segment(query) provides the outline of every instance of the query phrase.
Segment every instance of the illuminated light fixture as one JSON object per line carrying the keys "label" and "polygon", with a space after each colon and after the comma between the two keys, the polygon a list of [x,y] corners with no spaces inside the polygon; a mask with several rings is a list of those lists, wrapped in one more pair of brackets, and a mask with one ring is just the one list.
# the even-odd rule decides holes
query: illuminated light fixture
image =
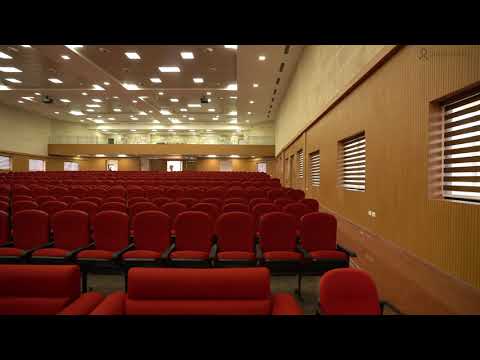
{"label": "illuminated light fixture", "polygon": [[36,94],[34,95],[40,96],[42,94],[38,92],[37,92],[33,94]]}
{"label": "illuminated light fixture", "polygon": [[154,123],[160,123],[160,121],[155,119],[151,122]]}
{"label": "illuminated light fixture", "polygon": [[195,132],[197,130],[193,129],[188,130],[191,132]]}
{"label": "illuminated light fixture", "polygon": [[194,56],[192,52],[181,52],[180,54],[183,60],[184,59],[194,59]]}
{"label": "illuminated light fixture", "polygon": [[138,96],[138,98],[142,100],[147,99],[148,99],[148,96]]}
{"label": "illuminated light fixture", "polygon": [[189,110],[185,108],[181,108],[180,111],[182,112],[186,112]]}
{"label": "illuminated light fixture", "polygon": [[113,96],[113,99],[119,99],[119,97],[117,96]]}
{"label": "illuminated light fixture", "polygon": [[239,97],[235,96],[231,96],[228,98],[232,99],[236,99]]}
{"label": "illuminated light fixture", "polygon": [[53,83],[58,84],[60,84],[64,82],[60,80],[55,78],[50,78],[47,80]]}
{"label": "illuminated light fixture", "polygon": [[123,83],[122,85],[125,89],[130,90],[139,90],[139,87],[135,84],[127,83]]}
{"label": "illuminated light fixture", "polygon": [[169,129],[168,132],[174,132],[176,130],[172,129]]}
{"label": "illuminated light fixture", "polygon": [[95,119],[94,122],[97,123],[104,123],[104,120],[99,119]]}
{"label": "illuminated light fixture", "polygon": [[150,130],[153,132],[157,132],[157,130],[155,129]]}
{"label": "illuminated light fixture", "polygon": [[208,158],[215,158],[218,156],[216,155],[207,155]]}
{"label": "illuminated light fixture", "polygon": [[201,106],[201,104],[188,104],[187,106],[191,108],[200,108]]}
{"label": "illuminated light fixture", "polygon": [[125,54],[128,59],[135,60],[141,59],[141,58],[138,53],[134,52],[125,52]]}
{"label": "illuminated light fixture", "polygon": [[19,69],[14,67],[0,67],[0,72],[11,73],[18,73],[23,71]]}
{"label": "illuminated light fixture", "polygon": [[237,111],[230,111],[228,114],[228,115],[233,116],[237,116]]}
{"label": "illuminated light fixture", "polygon": [[86,107],[93,108],[100,108],[101,106],[97,104],[86,104]]}
{"label": "illuminated light fixture", "polygon": [[60,101],[65,103],[69,103],[72,102],[68,99],[60,99]]}
{"label": "illuminated light fixture", "polygon": [[31,97],[25,96],[21,98],[27,100],[29,101],[33,101],[32,102],[34,101],[34,97]]}
{"label": "illuminated light fixture", "polygon": [[132,103],[137,103],[139,101],[135,100],[132,100]]}
{"label": "illuminated light fixture", "polygon": [[82,120],[81,118],[80,122],[84,122],[83,118]]}
{"label": "illuminated light fixture", "polygon": [[240,158],[240,156],[238,155],[230,155],[230,158]]}
{"label": "illuminated light fixture", "polygon": [[159,92],[158,95],[163,96],[164,94],[164,92]]}
{"label": "illuminated light fixture", "polygon": [[83,45],[64,45],[71,50],[73,50],[79,48],[83,48]]}
{"label": "illuminated light fixture", "polygon": [[160,113],[163,115],[167,115],[166,116],[173,114],[168,110],[162,109],[161,111],[160,109]]}
{"label": "illuminated light fixture", "polygon": [[31,46],[29,45],[21,45],[21,47],[27,48],[31,48]]}
{"label": "illuminated light fixture", "polygon": [[207,128],[206,132],[212,132],[212,130],[208,129]]}
{"label": "illuminated light fixture", "polygon": [[219,120],[219,118],[217,117],[213,117],[212,120]]}
{"label": "illuminated light fixture", "polygon": [[237,122],[237,118],[235,118],[231,120],[228,122],[231,124],[237,124],[238,120]]}
{"label": "illuminated light fixture", "polygon": [[96,110],[92,109],[88,109],[85,111],[89,112],[93,112]]}
{"label": "illuminated light fixture", "polygon": [[214,108],[210,108],[209,110],[208,108],[208,112],[215,112],[215,109]]}
{"label": "illuminated light fixture", "polygon": [[84,96],[88,96],[88,93],[84,92],[82,92],[83,97]]}
{"label": "illuminated light fixture", "polygon": [[106,157],[106,155],[104,154],[97,154],[94,156],[99,157]]}
{"label": "illuminated light fixture", "polygon": [[97,103],[101,103],[103,101],[100,99],[92,99],[92,101]]}
{"label": "illuminated light fixture", "polygon": [[179,102],[179,99],[175,98],[171,98],[170,101],[172,102],[176,102],[174,103]]}
{"label": "illuminated light fixture", "polygon": [[73,111],[68,112],[71,114],[75,116],[82,116],[85,114],[81,111],[71,110]]}
{"label": "illuminated light fixture", "polygon": [[113,109],[114,112],[121,112],[121,109],[117,108]]}
{"label": "illuminated light fixture", "polygon": [[99,90],[104,91],[105,89],[101,86],[97,84],[95,84],[91,87],[93,87],[93,90]]}
{"label": "illuminated light fixture", "polygon": [[150,110],[147,112],[152,113],[153,113],[153,110]]}
{"label": "illuminated light fixture", "polygon": [[117,157],[127,157],[127,155],[125,154],[118,154]]}
{"label": "illuminated light fixture", "polygon": [[61,58],[65,60],[70,60],[71,58],[67,55],[62,55]]}
{"label": "illuminated light fixture", "polygon": [[254,104],[254,101],[252,100],[249,101],[250,104]]}
{"label": "illuminated light fixture", "polygon": [[211,102],[211,98],[208,98],[208,102],[210,103]]}
{"label": "illuminated light fixture", "polygon": [[250,121],[251,120],[246,120],[246,123],[249,123]]}
{"label": "illuminated light fixture", "polygon": [[131,120],[138,120],[138,118],[136,117],[131,117]]}
{"label": "illuminated light fixture", "polygon": [[114,117],[110,117],[110,118],[107,119],[113,121],[116,119]]}
{"label": "illuminated light fixture", "polygon": [[266,56],[262,55],[261,54],[258,58],[259,61],[265,61],[266,60]]}
{"label": "illuminated light fixture", "polygon": [[150,81],[153,83],[160,83],[163,81],[159,78],[150,78]]}
{"label": "illuminated light fixture", "polygon": [[249,111],[249,112],[246,113],[249,115],[251,115],[253,113]]}
{"label": "illuminated light fixture", "polygon": [[103,129],[100,131],[106,132],[107,130],[108,129]]}
{"label": "illuminated light fixture", "polygon": [[109,82],[105,82],[103,83],[105,86],[109,86],[111,84]]}
{"label": "illuminated light fixture", "polygon": [[169,118],[169,121],[173,124],[180,124],[181,122],[181,121],[175,118]]}
{"label": "illuminated light fixture", "polygon": [[0,91],[4,91],[9,90],[11,89],[7,86],[2,84],[0,84]]}
{"label": "illuminated light fixture", "polygon": [[183,118],[187,118],[187,115],[182,115]]}
{"label": "illuminated light fixture", "polygon": [[136,132],[136,130],[134,129],[129,130],[132,132]]}
{"label": "illuminated light fixture", "polygon": [[225,48],[230,49],[235,49],[235,51],[238,47],[238,45],[224,45]]}
{"label": "illuminated light fixture", "polygon": [[189,117],[188,120],[192,120],[191,121],[196,119],[193,117]]}
{"label": "illuminated light fixture", "polygon": [[207,92],[206,95],[210,96],[211,94],[211,92]]}
{"label": "illuminated light fixture", "polygon": [[236,83],[232,83],[234,84],[229,84],[225,89],[225,90],[232,91],[237,91],[238,89],[238,87]]}
{"label": "illuminated light fixture", "polygon": [[140,115],[145,116],[149,114],[145,113],[147,112],[141,111],[137,114]]}
{"label": "illuminated light fixture", "polygon": [[18,104],[19,103],[23,104],[25,102],[21,100],[18,100]]}
{"label": "illuminated light fixture", "polygon": [[21,83],[23,82],[19,80],[14,78],[6,78],[5,80],[10,82],[13,83]]}
{"label": "illuminated light fixture", "polygon": [[253,86],[255,88],[256,88],[260,86],[256,83],[254,83]]}
{"label": "illuminated light fixture", "polygon": [[204,79],[202,78],[193,78],[193,82],[196,83],[203,83],[204,81]]}
{"label": "illuminated light fixture", "polygon": [[0,51],[0,59],[11,59],[13,58],[9,55],[5,53]]}
{"label": "illuminated light fixture", "polygon": [[58,115],[60,113],[58,111],[54,112],[54,113]]}
{"label": "illuminated light fixture", "polygon": [[160,72],[168,73],[175,72],[180,72],[180,68],[176,66],[163,66],[159,67]]}

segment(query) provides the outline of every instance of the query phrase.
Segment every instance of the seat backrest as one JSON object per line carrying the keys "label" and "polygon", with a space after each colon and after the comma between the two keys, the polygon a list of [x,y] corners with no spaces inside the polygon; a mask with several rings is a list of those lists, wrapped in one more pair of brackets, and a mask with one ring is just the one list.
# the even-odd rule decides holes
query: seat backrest
{"label": "seat backrest", "polygon": [[272,189],[267,191],[267,197],[272,201],[278,198],[280,198],[284,196],[284,191],[281,189]]}
{"label": "seat backrest", "polygon": [[40,210],[22,210],[14,214],[14,220],[13,235],[15,247],[26,250],[33,248],[46,243],[49,241],[49,214]]}
{"label": "seat backrest", "polygon": [[83,211],[89,214],[90,222],[90,224],[93,224],[93,221],[98,211],[99,207],[96,203],[88,201],[82,201],[84,200],[76,202],[75,202],[71,205],[71,209],[74,210],[78,210]]}
{"label": "seat backrest", "polygon": [[44,211],[48,213],[50,217],[54,215],[56,212],[68,209],[68,204],[63,202],[57,201],[47,201],[40,205],[40,210]]}
{"label": "seat backrest", "polygon": [[131,220],[139,213],[143,211],[154,210],[158,210],[158,208],[155,204],[151,202],[146,201],[144,202],[138,202],[131,206],[129,210],[129,213]]}
{"label": "seat backrest", "polygon": [[80,200],[80,198],[76,196],[66,195],[67,196],[62,196],[59,200],[59,201],[67,203],[69,205],[70,205],[75,202]]}
{"label": "seat backrest", "polygon": [[95,248],[99,250],[116,251],[123,249],[128,245],[129,231],[129,218],[127,214],[118,211],[108,210],[106,211],[102,211],[96,214],[93,223],[94,238],[96,243]]}
{"label": "seat backrest", "polygon": [[310,207],[311,210],[317,212],[315,211],[319,211],[319,204],[317,200],[316,199],[306,198],[304,199],[302,199],[301,202],[309,207]]}
{"label": "seat backrest", "polygon": [[0,244],[4,243],[9,242],[10,237],[9,222],[9,216],[7,212],[3,211],[0,208]]}
{"label": "seat backrest", "polygon": [[248,204],[248,200],[245,198],[240,198],[234,197],[236,198],[227,198],[224,200],[224,204],[233,203],[241,203]]}
{"label": "seat backrest", "polygon": [[72,265],[0,265],[0,315],[55,315],[80,296],[80,272],[78,266]]}
{"label": "seat backrest", "polygon": [[214,223],[217,219],[219,214],[219,209],[215,204],[211,203],[206,203],[202,202],[193,205],[190,210],[195,211],[201,211],[207,213],[211,218]]}
{"label": "seat backrest", "polygon": [[128,279],[128,294],[125,306],[125,311],[127,315],[167,314],[172,315],[216,315],[227,314],[264,315],[271,314],[272,306],[270,287],[270,271],[264,267],[257,268],[202,269],[174,268],[136,268],[130,269]]}
{"label": "seat backrest", "polygon": [[37,202],[40,206],[44,203],[50,201],[55,201],[57,200],[56,197],[49,195],[43,195],[35,198],[35,202]]}
{"label": "seat backrest", "polygon": [[119,185],[111,187],[109,190],[106,191],[105,196],[110,197],[118,197],[125,198],[127,192],[125,188],[123,186]]}
{"label": "seat backrest", "polygon": [[159,210],[169,215],[173,225],[177,216],[177,215],[187,210],[187,207],[183,204],[176,202],[171,202],[165,204],[161,206]]}
{"label": "seat backrest", "polygon": [[255,225],[253,216],[247,212],[228,212],[219,216],[215,225],[215,233],[218,239],[218,251],[247,251],[252,252],[254,247],[255,237]]}
{"label": "seat backrest", "polygon": [[54,241],[54,247],[67,250],[71,250],[88,245],[90,240],[89,221],[88,213],[77,210],[61,210],[51,217],[51,227],[53,231]]}
{"label": "seat backrest", "polygon": [[311,209],[305,205],[299,202],[296,202],[285,205],[282,210],[287,213],[292,215],[296,218],[297,222],[297,226],[299,229],[300,225],[300,220],[302,216],[311,212]]}
{"label": "seat backrest", "polygon": [[102,198],[93,196],[89,196],[84,198],[83,197],[82,201],[87,201],[95,203],[99,208],[103,202]]}
{"label": "seat backrest", "polygon": [[259,225],[260,244],[264,252],[265,251],[294,251],[296,248],[296,219],[292,215],[281,212],[272,212],[264,215],[260,218]]}
{"label": "seat backrest", "polygon": [[26,210],[37,209],[39,208],[39,205],[35,202],[27,200],[24,200],[20,201],[14,201],[12,205],[12,213],[14,214],[20,211]]}
{"label": "seat backrest", "polygon": [[327,213],[313,212],[305,215],[300,219],[300,236],[303,247],[308,251],[321,250],[336,250],[337,219],[332,215]]}
{"label": "seat backrest", "polygon": [[100,211],[112,210],[128,213],[128,209],[124,202],[104,202],[100,208]]}
{"label": "seat backrest", "polygon": [[280,208],[282,208],[286,205],[293,203],[294,203],[294,200],[290,200],[292,199],[285,197],[281,197],[283,198],[278,198],[273,201],[275,205],[276,205]]}
{"label": "seat backrest", "polygon": [[305,193],[303,190],[297,189],[292,189],[292,190],[288,195],[289,198],[295,201],[299,201],[305,198]]}
{"label": "seat backrest", "polygon": [[320,278],[319,285],[319,305],[321,312],[327,315],[381,315],[378,293],[375,284],[367,272],[358,269],[348,268],[342,268],[328,271]]}
{"label": "seat backrest", "polygon": [[149,202],[149,200],[145,197],[140,197],[136,196],[138,197],[133,197],[128,199],[128,206],[131,207],[137,203],[142,202]]}
{"label": "seat backrest", "polygon": [[213,221],[207,213],[198,211],[185,211],[177,215],[173,225],[176,236],[176,250],[209,251],[213,234]]}
{"label": "seat backrest", "polygon": [[157,210],[149,210],[137,214],[133,219],[134,240],[136,249],[141,250],[148,250],[162,252],[170,245],[171,221],[170,216],[167,214]]}
{"label": "seat backrest", "polygon": [[255,221],[255,226],[258,231],[258,229],[259,221],[262,216],[268,213],[276,211],[280,211],[280,210],[277,206],[272,203],[259,203],[252,208],[252,213],[254,217]]}
{"label": "seat backrest", "polygon": [[8,214],[9,212],[9,207],[10,209],[9,203],[4,201],[0,201],[0,211],[2,211]]}
{"label": "seat backrest", "polygon": [[167,203],[172,202],[174,202],[174,199],[166,197],[165,197],[159,196],[161,197],[155,197],[152,201],[156,206],[160,208],[162,206]]}
{"label": "seat backrest", "polygon": [[177,199],[177,202],[181,203],[187,206],[187,208],[191,208],[194,204],[198,202],[199,201],[195,198],[186,197],[182,198]]}
{"label": "seat backrest", "polygon": [[222,211],[224,213],[233,211],[240,212],[244,212],[248,213],[250,210],[249,206],[243,203],[228,203],[223,206]]}
{"label": "seat backrest", "polygon": [[258,197],[260,198],[254,198],[249,201],[249,205],[251,210],[253,210],[254,206],[261,203],[273,203],[268,198],[262,197]]}
{"label": "seat backrest", "polygon": [[111,202],[116,202],[124,204],[126,203],[126,201],[124,197],[116,196],[111,196],[113,197],[108,197],[103,200],[103,204]]}
{"label": "seat backrest", "polygon": [[220,198],[204,198],[203,200],[202,198],[202,203],[210,203],[214,204],[219,208],[217,209],[221,209],[223,205],[223,200]]}

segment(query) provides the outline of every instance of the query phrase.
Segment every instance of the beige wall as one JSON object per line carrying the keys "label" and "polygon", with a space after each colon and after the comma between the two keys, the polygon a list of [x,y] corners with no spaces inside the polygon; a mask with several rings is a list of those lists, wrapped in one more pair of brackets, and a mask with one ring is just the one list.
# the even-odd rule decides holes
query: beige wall
{"label": "beige wall", "polygon": [[48,155],[48,140],[51,129],[51,120],[42,116],[5,105],[0,103],[0,151],[7,151],[29,153],[41,155]]}
{"label": "beige wall", "polygon": [[317,118],[320,111],[327,104],[354,79],[367,64],[383,49],[384,45],[315,45],[305,47],[292,78],[287,91],[284,96],[276,116],[275,140],[276,154],[311,122]]}
{"label": "beige wall", "polygon": [[[317,121],[281,155],[288,157],[302,147],[305,149],[306,169],[308,174],[308,154],[320,149],[321,184],[319,188],[309,188],[307,180],[308,176],[299,183],[299,179],[295,179],[293,186],[302,187],[302,181],[308,196],[318,199],[322,205],[345,219],[379,236],[387,242],[391,241],[402,250],[417,256],[419,260],[453,276],[452,281],[464,282],[480,289],[480,205],[428,199],[428,126],[429,126],[429,103],[480,81],[480,46],[437,46],[427,47],[430,56],[428,60],[418,59],[422,46],[407,46],[402,48],[339,103]],[[337,169],[338,141],[365,130],[367,145],[366,145],[366,192],[351,192],[337,186],[338,169]],[[380,249],[372,247],[366,242],[360,245],[368,249],[362,255],[373,257]],[[396,272],[408,271],[414,264],[399,261],[396,265]],[[291,132],[291,126],[282,127],[283,122],[279,123],[278,133]],[[430,286],[428,279],[417,278],[414,280],[426,287]],[[289,93],[294,100],[305,92],[303,89],[297,89],[300,94]],[[309,65],[313,75],[317,64],[315,62],[305,63],[303,65]],[[368,209],[376,212],[376,218],[368,216]],[[304,80],[303,73],[309,73],[308,66],[298,76]],[[292,114],[290,120],[293,123],[296,118]]]}

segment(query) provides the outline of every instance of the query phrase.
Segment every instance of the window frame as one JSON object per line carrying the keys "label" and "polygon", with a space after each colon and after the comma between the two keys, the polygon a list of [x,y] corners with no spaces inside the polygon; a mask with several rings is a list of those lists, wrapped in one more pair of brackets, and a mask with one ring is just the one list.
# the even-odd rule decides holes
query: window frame
{"label": "window frame", "polygon": [[[360,192],[366,192],[367,166],[366,135],[366,131],[361,131],[353,135],[343,139],[338,142],[338,183],[340,187],[347,191]],[[345,179],[345,171],[354,172],[354,173],[350,175],[350,180],[346,182]],[[351,177],[361,176],[363,174],[363,183],[358,180],[352,180]],[[362,140],[364,144],[362,148],[353,150],[350,150],[363,145],[359,144]],[[345,151],[353,152],[346,156]],[[345,163],[348,163],[353,161],[346,168]],[[361,162],[363,159],[363,164],[361,163],[355,164],[355,162]],[[356,186],[363,186],[363,188],[353,187]],[[349,158],[354,154],[353,158]],[[359,168],[363,165],[363,169]],[[345,150],[346,146],[349,149]],[[347,161],[344,160],[347,156]],[[360,185],[353,185],[357,183]],[[360,159],[356,158],[360,157]]]}

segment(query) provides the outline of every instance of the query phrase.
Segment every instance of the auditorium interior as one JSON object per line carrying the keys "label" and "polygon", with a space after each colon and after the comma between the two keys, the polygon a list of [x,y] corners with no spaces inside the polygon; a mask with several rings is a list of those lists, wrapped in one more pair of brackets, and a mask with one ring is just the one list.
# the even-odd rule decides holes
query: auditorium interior
{"label": "auditorium interior", "polygon": [[301,316],[356,315],[391,316],[424,315],[479,315],[480,311],[480,45],[472,45],[72,45],[31,45],[0,45],[0,315],[64,316],[255,315]]}

